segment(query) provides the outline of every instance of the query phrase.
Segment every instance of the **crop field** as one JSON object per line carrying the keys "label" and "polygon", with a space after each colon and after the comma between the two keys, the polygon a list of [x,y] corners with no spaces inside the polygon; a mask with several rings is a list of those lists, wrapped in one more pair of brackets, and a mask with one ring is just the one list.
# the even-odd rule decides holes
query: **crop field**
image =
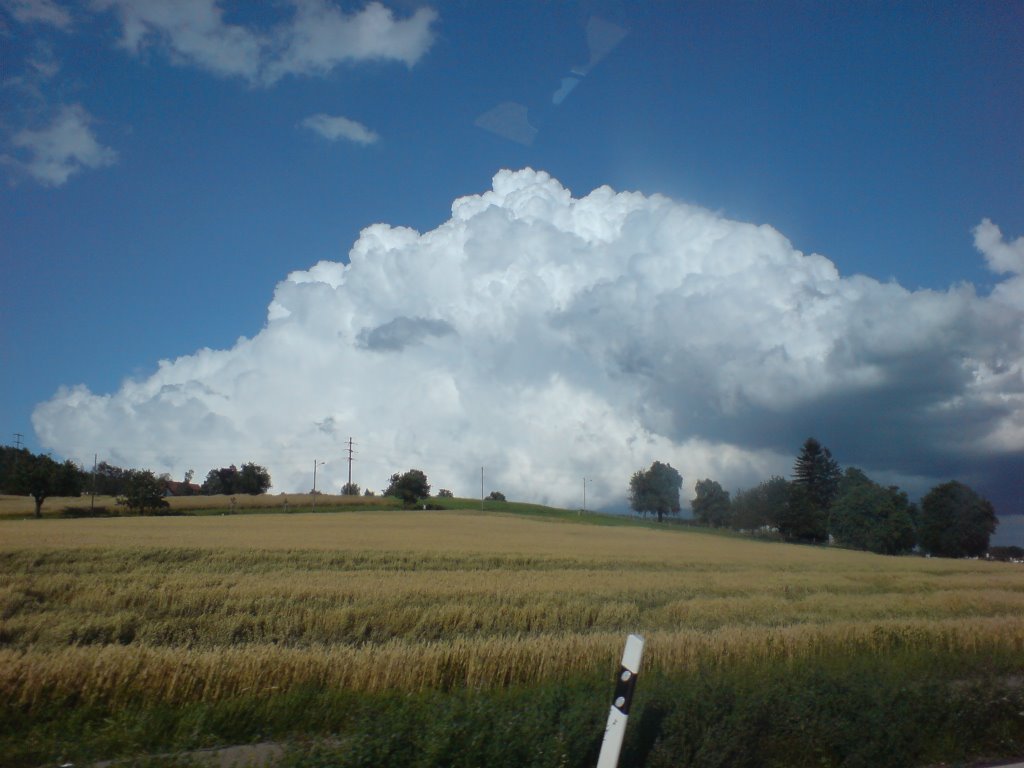
{"label": "crop field", "polygon": [[[315,502],[310,494],[220,495],[209,496],[199,495],[167,498],[171,514],[225,514],[235,512],[266,512],[289,513],[315,510],[316,508],[337,510],[354,509],[393,509],[395,499],[376,496],[372,497],[317,494]],[[87,494],[80,497],[52,497],[44,500],[43,517],[67,517],[84,516],[95,511],[116,516],[122,512],[116,497],[99,495],[92,497]],[[34,502],[30,496],[0,495],[0,519],[25,518],[34,516]]]}
{"label": "crop field", "polygon": [[622,765],[927,765],[950,760],[1024,754],[1024,569],[1013,564],[883,556],[749,540],[683,528],[591,525],[588,517],[554,519],[459,510],[22,520],[0,520],[0,755],[0,765],[42,765],[58,760],[84,761],[272,739],[287,746],[281,765],[594,765],[624,637],[634,631],[646,637],[644,664]]}

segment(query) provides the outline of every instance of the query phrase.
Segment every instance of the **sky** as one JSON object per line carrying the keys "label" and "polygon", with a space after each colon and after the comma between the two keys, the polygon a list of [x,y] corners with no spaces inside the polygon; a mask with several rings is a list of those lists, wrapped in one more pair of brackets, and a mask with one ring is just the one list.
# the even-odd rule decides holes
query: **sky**
{"label": "sky", "polygon": [[813,435],[840,461],[918,497],[940,481],[962,480],[991,498],[1002,517],[1024,510],[1024,2],[918,3],[527,1],[517,3],[293,0],[258,4],[207,0],[0,0],[0,439],[92,466],[93,458],[182,476],[249,460],[269,467],[276,492],[311,489],[335,491],[347,480],[349,437],[354,445],[353,482],[379,492],[392,472],[421,467],[434,485],[466,496],[498,489],[510,498],[575,506],[622,508],[631,473],[661,459],[681,470],[684,498],[707,476],[733,491],[790,471],[801,443]]}

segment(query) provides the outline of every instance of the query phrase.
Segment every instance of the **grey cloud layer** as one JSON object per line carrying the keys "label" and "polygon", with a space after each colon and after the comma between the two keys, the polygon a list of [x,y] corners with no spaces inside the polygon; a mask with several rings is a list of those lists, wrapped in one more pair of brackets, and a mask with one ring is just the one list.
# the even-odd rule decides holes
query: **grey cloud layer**
{"label": "grey cloud layer", "polygon": [[[621,502],[631,472],[657,458],[679,467],[688,483],[709,475],[734,488],[788,470],[801,440],[812,433],[831,446],[843,463],[880,471],[914,491],[954,474],[997,495],[1021,468],[1024,454],[1024,239],[1009,244],[987,220],[975,232],[976,244],[993,268],[1009,275],[986,297],[969,287],[913,292],[863,276],[842,277],[826,257],[801,254],[774,228],[733,221],[698,207],[603,187],[578,200],[545,172],[498,172],[489,192],[455,200],[450,220],[426,233],[378,224],[365,229],[349,254],[350,263],[323,262],[289,276],[277,287],[264,330],[227,351],[206,350],[161,365],[155,375],[110,395],[94,395],[82,386],[62,391],[35,411],[34,423],[43,443],[73,457],[98,451],[174,472],[248,458],[270,465],[277,489],[306,490],[311,458],[340,457],[348,435],[361,444],[359,483],[378,489],[392,471],[421,466],[436,484],[469,495],[479,492],[479,468],[487,466],[488,485],[515,497],[578,505],[583,475],[594,479],[587,499],[606,504]],[[325,469],[324,483],[344,481],[338,460]]]}

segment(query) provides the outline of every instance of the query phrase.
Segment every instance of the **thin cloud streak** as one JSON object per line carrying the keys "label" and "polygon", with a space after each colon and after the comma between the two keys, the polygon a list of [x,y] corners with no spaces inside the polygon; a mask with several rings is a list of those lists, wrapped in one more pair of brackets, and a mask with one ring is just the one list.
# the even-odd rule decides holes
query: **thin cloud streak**
{"label": "thin cloud streak", "polygon": [[[659,458],[680,469],[688,487],[707,476],[730,488],[747,487],[773,474],[788,474],[796,451],[808,434],[822,439],[845,465],[857,465],[915,493],[952,476],[977,486],[998,504],[1013,502],[1024,463],[1024,305],[1017,249],[983,221],[978,249],[1005,276],[987,297],[962,284],[945,291],[914,291],[863,276],[842,277],[826,257],[798,252],[777,229],[731,220],[695,205],[602,187],[578,199],[546,172],[499,171],[490,191],[454,200],[450,219],[427,233],[378,223],[363,230],[346,263],[325,261],[291,274],[278,285],[262,331],[227,350],[206,350],[161,364],[155,374],[99,396],[80,386],[62,390],[34,412],[33,423],[43,444],[73,457],[99,453],[176,474],[250,458],[271,468],[276,490],[307,490],[309,460],[342,455],[344,440],[353,435],[362,447],[359,483],[378,489],[392,472],[420,466],[436,485],[470,496],[479,492],[479,467],[487,467],[487,485],[513,497],[576,506],[582,477],[593,478],[587,502],[621,506],[631,472]],[[340,461],[324,467],[325,489],[346,479]]]}
{"label": "thin cloud streak", "polygon": [[367,145],[375,143],[379,140],[378,134],[358,122],[342,116],[333,116],[320,113],[308,117],[302,121],[301,125],[330,141],[344,139],[358,144]]}

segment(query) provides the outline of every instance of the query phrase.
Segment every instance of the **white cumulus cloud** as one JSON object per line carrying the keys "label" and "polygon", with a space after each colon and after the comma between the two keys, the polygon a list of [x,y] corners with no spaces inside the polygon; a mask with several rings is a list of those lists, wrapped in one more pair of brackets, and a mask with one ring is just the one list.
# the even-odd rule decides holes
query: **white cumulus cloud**
{"label": "white cumulus cloud", "polygon": [[396,18],[392,11],[377,2],[371,2],[358,11],[347,14],[325,0],[291,0],[291,17],[266,31],[226,21],[218,0],[92,0],[95,10],[114,12],[120,21],[122,30],[121,44],[134,54],[151,45],[166,51],[174,62],[200,67],[218,75],[243,77],[254,83],[271,84],[287,75],[323,75],[343,62],[374,60],[394,60],[413,66],[430,47],[434,38],[432,26],[438,15],[431,8],[421,8],[406,18]]}
{"label": "white cumulus cloud", "polygon": [[[33,422],[43,444],[70,456],[100,455],[176,474],[250,460],[269,466],[277,490],[309,490],[313,459],[328,460],[317,485],[336,490],[347,477],[343,446],[350,436],[357,442],[356,483],[379,490],[392,472],[421,467],[435,484],[469,496],[479,492],[481,466],[487,487],[521,499],[579,505],[584,477],[589,478],[588,505],[623,503],[630,473],[656,459],[670,462],[684,474],[688,496],[696,480],[711,476],[734,490],[778,473],[787,474],[803,438],[816,435],[845,463],[879,471],[914,490],[952,473],[997,489],[1019,470],[1024,452],[1024,303],[959,286],[944,292],[912,291],[863,276],[843,277],[826,257],[798,252],[780,232],[660,197],[599,188],[578,199],[545,172],[499,171],[490,190],[454,201],[450,219],[428,233],[379,223],[364,229],[345,263],[326,261],[292,273],[277,286],[263,330],[225,350],[207,350],[160,364],[156,373],[110,394],[94,394],[81,386],[62,390],[35,410]],[[1002,236],[984,246],[998,251]]]}
{"label": "white cumulus cloud", "polygon": [[378,2],[371,2],[358,13],[346,14],[325,0],[295,0],[296,12],[292,22],[277,31],[277,53],[268,64],[266,78],[273,81],[287,74],[321,74],[329,71],[342,62],[379,59],[400,61],[411,67],[421,58],[433,42],[432,26],[438,15],[432,8],[421,8],[408,18],[396,21],[393,12]]}
{"label": "white cumulus cloud", "polygon": [[54,187],[62,186],[73,175],[85,169],[96,169],[116,163],[117,154],[114,150],[99,144],[90,126],[92,118],[84,108],[76,104],[61,107],[51,122],[41,129],[24,129],[15,134],[10,142],[17,151],[17,156],[0,155],[0,161],[27,174],[41,184]]}
{"label": "white cumulus cloud", "polygon": [[301,125],[313,131],[328,140],[335,141],[342,139],[365,145],[372,144],[379,140],[379,136],[375,132],[358,122],[342,116],[333,116],[320,113],[309,116],[302,121]]}

